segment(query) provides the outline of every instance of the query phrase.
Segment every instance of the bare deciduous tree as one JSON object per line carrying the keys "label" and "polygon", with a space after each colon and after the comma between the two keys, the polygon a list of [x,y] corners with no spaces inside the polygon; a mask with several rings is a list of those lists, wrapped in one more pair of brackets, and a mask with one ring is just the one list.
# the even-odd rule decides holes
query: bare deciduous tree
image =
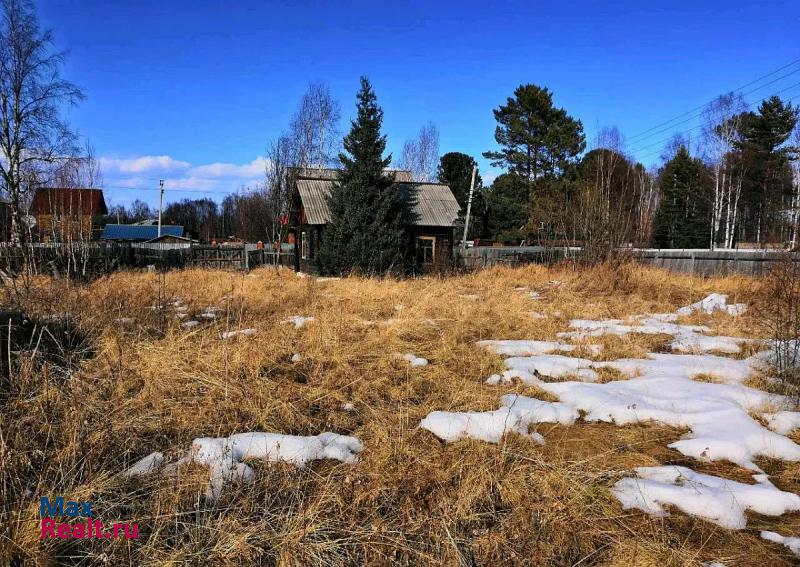
{"label": "bare deciduous tree", "polygon": [[436,180],[439,161],[439,131],[433,123],[428,123],[419,130],[417,138],[405,141],[400,161],[400,168],[411,171],[412,179],[419,182],[428,182]]}
{"label": "bare deciduous tree", "polygon": [[290,125],[289,138],[295,147],[293,151],[298,161],[296,165],[303,168],[314,167],[324,168],[334,162],[338,154],[340,142],[339,124],[341,116],[340,104],[332,97],[328,85],[319,81],[310,84],[300,103]]}
{"label": "bare deciduous tree", "polygon": [[65,105],[77,104],[84,96],[78,87],[60,77],[59,71],[64,59],[64,52],[54,52],[52,31],[40,29],[33,4],[28,0],[0,0],[0,180],[10,202],[12,242],[19,243],[25,237],[21,221],[21,204],[44,169],[66,156],[74,155],[75,137],[59,113]]}
{"label": "bare deciduous tree", "polygon": [[95,156],[94,147],[87,141],[82,155],[78,154],[63,159],[56,162],[52,172],[47,173],[47,179],[42,179],[42,183],[52,187],[75,188],[100,188],[104,182],[99,162]]}
{"label": "bare deciduous tree", "polygon": [[271,240],[275,249],[274,262],[277,267],[280,254],[280,247],[288,233],[288,216],[290,212],[292,194],[294,179],[300,164],[304,163],[302,157],[298,157],[297,146],[291,138],[285,135],[271,144],[267,152],[264,189],[270,212],[270,216],[267,228],[271,236]]}

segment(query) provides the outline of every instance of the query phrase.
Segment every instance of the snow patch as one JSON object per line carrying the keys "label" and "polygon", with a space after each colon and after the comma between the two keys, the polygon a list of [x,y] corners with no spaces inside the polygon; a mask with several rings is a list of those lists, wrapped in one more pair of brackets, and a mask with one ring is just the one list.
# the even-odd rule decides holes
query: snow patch
{"label": "snow patch", "polygon": [[427,366],[429,362],[426,358],[418,357],[412,353],[407,353],[403,354],[397,353],[395,356],[403,360],[407,361],[412,368]]}
{"label": "snow patch", "polygon": [[767,421],[767,427],[778,434],[785,435],[789,433],[800,426],[800,412],[788,411],[780,411],[775,413],[766,413],[761,416]]}
{"label": "snow patch", "polygon": [[256,334],[256,329],[252,328],[243,329],[230,331],[221,332],[220,337],[224,340],[230,339],[238,336],[252,336]]}
{"label": "snow patch", "polygon": [[193,442],[190,454],[192,461],[208,467],[210,480],[206,494],[211,500],[219,497],[225,484],[230,481],[243,482],[251,482],[254,476],[254,470],[242,461],[251,459],[288,462],[302,469],[311,461],[321,459],[332,459],[347,463],[354,463],[363,446],[358,438],[327,432],[314,436],[299,436],[259,432],[249,432],[221,438],[197,438]]}
{"label": "snow patch", "polygon": [[[787,401],[783,398],[737,384],[721,384],[697,382],[683,375],[661,369],[636,378],[599,384],[590,384],[579,382],[537,383],[538,387],[558,397],[560,401],[575,409],[585,412],[584,419],[588,421],[608,422],[620,425],[652,421],[691,430],[686,437],[669,445],[683,454],[705,461],[727,460],[746,468],[759,471],[753,460],[757,455],[800,462],[800,447],[788,438],[768,430],[750,417],[749,412],[765,411],[775,405],[783,405]],[[643,361],[617,361],[605,364],[627,371]]]}
{"label": "snow patch", "polygon": [[575,376],[582,380],[589,381],[596,381],[599,377],[596,371],[592,369],[594,362],[588,359],[552,354],[545,354],[528,357],[513,357],[506,359],[505,364],[508,369],[522,374],[527,373],[535,376],[540,375],[556,378]]}
{"label": "snow patch", "polygon": [[797,556],[800,557],[800,538],[796,537],[784,536],[772,531],[761,531],[760,535],[762,539],[783,545],[791,551]]}
{"label": "snow patch", "polygon": [[709,314],[719,311],[734,316],[738,316],[748,309],[746,304],[727,304],[728,296],[724,294],[712,293],[705,298],[695,303],[677,310],[675,313],[682,316],[691,314],[698,311]]}
{"label": "snow patch", "polygon": [[658,316],[640,316],[634,317],[628,322],[618,319],[600,320],[600,321],[576,319],[570,320],[569,325],[576,330],[557,333],[557,337],[572,340],[582,340],[587,338],[610,334],[618,336],[624,336],[628,334],[666,334],[674,337],[670,345],[673,350],[679,352],[701,352],[718,351],[730,353],[738,353],[742,344],[753,340],[739,337],[713,336],[706,335],[712,331],[708,327],[700,325],[682,325],[664,320],[668,314],[658,314]]}
{"label": "snow patch", "polygon": [[163,453],[156,451],[140,459],[125,471],[124,475],[129,478],[141,476],[154,472],[162,467],[164,463],[165,457]]}
{"label": "snow patch", "polygon": [[285,323],[290,323],[295,325],[295,329],[299,329],[314,321],[315,318],[311,316],[292,316],[283,321]]}
{"label": "snow patch", "polygon": [[536,423],[559,423],[563,425],[572,425],[578,417],[578,412],[564,404],[556,402],[549,402],[514,394],[508,394],[501,397],[501,407],[496,410],[481,412],[457,412],[435,411],[428,414],[420,423],[420,427],[430,431],[445,442],[452,442],[465,437],[472,438],[492,443],[498,443],[507,431],[530,437],[539,444],[544,444],[544,438],[538,433],[528,434],[529,427]]}
{"label": "snow patch", "polygon": [[[557,341],[525,340],[483,340],[476,343],[480,347],[486,348],[500,355],[513,356],[526,356],[548,354],[557,351],[571,352],[580,347],[574,344]],[[593,354],[597,354],[602,351],[602,345],[586,345],[586,348]]]}
{"label": "snow patch", "polygon": [[193,328],[199,325],[200,323],[199,321],[195,320],[190,320],[182,323],[181,327],[188,329]]}
{"label": "snow patch", "polygon": [[756,484],[747,484],[697,472],[683,466],[658,466],[654,467],[642,467],[635,469],[639,478],[623,478],[614,485],[612,492],[625,509],[635,508],[654,516],[667,516],[664,505],[671,505],[688,514],[703,518],[721,526],[732,529],[743,529],[746,525],[745,509],[765,515],[779,516],[787,512],[800,510],[800,496],[779,490],[764,477],[760,475]]}

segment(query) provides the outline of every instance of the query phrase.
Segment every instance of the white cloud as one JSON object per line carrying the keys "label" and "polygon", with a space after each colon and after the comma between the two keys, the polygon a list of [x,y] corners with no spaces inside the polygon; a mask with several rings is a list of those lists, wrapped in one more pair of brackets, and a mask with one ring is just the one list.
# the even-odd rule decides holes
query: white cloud
{"label": "white cloud", "polygon": [[98,161],[105,172],[112,173],[134,173],[139,174],[183,170],[192,166],[189,162],[177,160],[169,156],[164,155],[160,156],[143,156],[130,159],[101,157]]}
{"label": "white cloud", "polygon": [[195,164],[166,155],[156,156],[147,155],[129,158],[107,157],[99,158],[107,193],[116,202],[125,202],[135,198],[140,198],[151,203],[156,202],[158,193],[158,180],[164,179],[166,203],[184,198],[210,197],[219,201],[224,195],[236,192],[247,187],[255,187],[264,182],[265,158],[260,156],[246,163],[215,162],[207,164]]}
{"label": "white cloud", "polygon": [[189,173],[194,176],[203,177],[226,178],[257,177],[264,174],[265,168],[265,157],[259,156],[248,164],[240,165],[222,162],[217,162],[205,165],[196,166],[191,168]]}

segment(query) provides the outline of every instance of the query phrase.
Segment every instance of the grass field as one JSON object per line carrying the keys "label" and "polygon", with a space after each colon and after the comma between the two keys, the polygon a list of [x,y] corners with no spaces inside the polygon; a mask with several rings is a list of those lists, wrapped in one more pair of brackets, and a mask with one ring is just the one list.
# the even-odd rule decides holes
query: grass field
{"label": "grass field", "polygon": [[[215,565],[592,565],[627,566],[700,565],[717,560],[727,566],[792,565],[793,557],[787,549],[759,538],[762,529],[800,537],[800,513],[772,517],[749,514],[747,529],[735,532],[677,511],[662,519],[622,508],[609,489],[634,467],[674,463],[748,483],[752,473],[725,461],[699,462],[667,447],[686,431],[654,424],[620,426],[579,421],[573,426],[538,424],[545,445],[509,433],[499,445],[468,439],[446,444],[417,425],[431,410],[472,411],[496,409],[501,394],[516,392],[548,401],[555,398],[532,385],[485,385],[486,377],[503,369],[503,358],[474,345],[480,339],[552,339],[572,318],[601,319],[672,311],[717,291],[752,306],[743,316],[693,314],[686,321],[709,324],[718,334],[759,337],[759,281],[741,278],[700,279],[629,265],[574,271],[567,268],[501,268],[445,279],[386,280],[362,279],[323,280],[265,268],[248,274],[190,270],[166,273],[118,273],[82,286],[40,278],[23,294],[8,294],[4,301],[34,317],[74,317],[91,353],[67,375],[32,352],[20,353],[8,379],[0,422],[0,471],[3,495],[0,564]],[[196,437],[221,437],[250,430],[312,436],[327,431],[358,437],[365,445],[356,464],[320,459],[301,469],[286,463],[251,462],[256,474],[251,484],[229,484],[216,502],[205,498],[208,471],[196,464],[181,465],[176,473],[129,478],[120,473],[149,452],[162,451],[172,462],[185,454]],[[102,521],[138,522],[138,540],[41,541],[38,499],[45,494],[92,501]],[[597,360],[639,357],[664,349],[668,336],[634,334],[595,340],[605,347]],[[800,464],[761,458],[757,463],[780,489],[800,493]],[[396,353],[410,353],[430,360],[427,366],[413,368]],[[253,328],[256,334],[220,339],[222,332]],[[311,315],[315,320],[297,329],[286,318]],[[195,316],[216,307],[215,319]],[[181,325],[194,317],[200,323],[188,329]],[[519,287],[540,292],[535,300]]]}

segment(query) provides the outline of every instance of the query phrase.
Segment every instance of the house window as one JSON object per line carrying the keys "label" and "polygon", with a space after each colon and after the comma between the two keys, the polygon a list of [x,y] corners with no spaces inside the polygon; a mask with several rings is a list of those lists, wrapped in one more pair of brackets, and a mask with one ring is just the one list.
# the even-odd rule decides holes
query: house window
{"label": "house window", "polygon": [[419,236],[417,239],[417,263],[421,265],[433,265],[435,254],[435,237],[431,236]]}
{"label": "house window", "polygon": [[309,250],[308,245],[308,233],[305,231],[301,231],[301,259],[308,260],[308,254]]}

